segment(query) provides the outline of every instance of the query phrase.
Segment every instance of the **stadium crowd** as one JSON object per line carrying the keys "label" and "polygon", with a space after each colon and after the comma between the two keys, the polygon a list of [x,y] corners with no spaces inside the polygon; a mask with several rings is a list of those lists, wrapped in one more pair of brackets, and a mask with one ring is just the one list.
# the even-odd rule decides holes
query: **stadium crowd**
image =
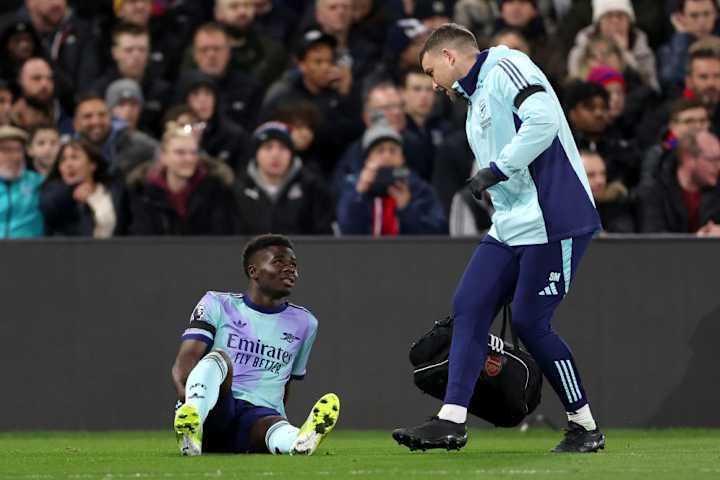
{"label": "stadium crowd", "polygon": [[179,235],[285,234],[390,236],[412,234],[476,235],[488,229],[493,209],[489,197],[477,202],[465,185],[476,167],[463,129],[467,105],[433,91],[432,82],[418,65],[418,54],[431,30],[451,20],[471,28],[483,48],[501,44],[524,51],[542,68],[556,89],[577,142],[605,230],[612,233],[686,233],[720,237],[720,36],[720,22],[716,0],[214,0],[4,0],[0,5],[0,238],[52,236]]}

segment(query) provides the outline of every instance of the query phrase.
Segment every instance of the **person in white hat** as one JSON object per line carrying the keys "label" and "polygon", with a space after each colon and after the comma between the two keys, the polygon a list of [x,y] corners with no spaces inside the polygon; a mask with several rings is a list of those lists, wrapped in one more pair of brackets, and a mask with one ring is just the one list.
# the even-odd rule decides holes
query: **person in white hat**
{"label": "person in white hat", "polygon": [[647,35],[635,25],[635,12],[630,0],[593,0],[593,23],[578,32],[574,45],[568,58],[568,73],[572,76],[577,76],[581,57],[586,45],[593,36],[600,35],[604,36],[614,41],[623,53],[623,59],[628,66],[639,73],[644,84],[659,91],[654,53],[648,44]]}

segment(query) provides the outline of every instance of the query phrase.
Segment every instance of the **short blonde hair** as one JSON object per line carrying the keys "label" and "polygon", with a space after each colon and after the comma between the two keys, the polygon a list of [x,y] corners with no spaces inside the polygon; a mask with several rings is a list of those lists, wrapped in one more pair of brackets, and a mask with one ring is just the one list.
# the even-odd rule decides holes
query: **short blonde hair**
{"label": "short blonde hair", "polygon": [[161,142],[161,146],[163,150],[171,140],[178,138],[190,138],[195,140],[193,133],[193,127],[190,125],[182,125],[174,121],[169,121],[166,125],[165,131],[162,137]]}

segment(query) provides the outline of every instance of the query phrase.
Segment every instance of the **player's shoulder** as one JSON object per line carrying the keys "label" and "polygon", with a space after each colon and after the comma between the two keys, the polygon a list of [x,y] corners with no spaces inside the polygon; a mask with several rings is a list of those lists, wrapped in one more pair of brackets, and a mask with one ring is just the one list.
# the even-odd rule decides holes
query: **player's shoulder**
{"label": "player's shoulder", "polygon": [[507,85],[509,79],[513,84],[534,79],[538,68],[526,54],[517,50],[508,49],[507,47],[492,47],[492,56],[488,60],[492,62],[492,66],[489,70],[486,78],[486,82],[497,82],[498,86]]}
{"label": "player's shoulder", "polygon": [[314,314],[306,307],[294,303],[288,302],[288,309],[292,309],[302,316],[306,317],[310,324],[318,325],[318,321]]}
{"label": "player's shoulder", "polygon": [[207,291],[203,298],[211,299],[213,300],[220,301],[233,299],[236,300],[242,300],[244,294],[240,293],[230,292],[212,291]]}

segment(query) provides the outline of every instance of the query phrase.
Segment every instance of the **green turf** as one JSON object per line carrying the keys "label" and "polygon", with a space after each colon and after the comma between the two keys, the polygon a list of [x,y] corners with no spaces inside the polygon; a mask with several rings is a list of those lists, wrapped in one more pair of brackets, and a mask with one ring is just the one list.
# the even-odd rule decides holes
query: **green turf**
{"label": "green turf", "polygon": [[412,453],[394,443],[386,432],[354,432],[339,430],[332,434],[313,457],[286,457],[263,455],[207,455],[200,457],[182,458],[177,453],[171,432],[51,433],[0,433],[0,479],[104,479],[186,479],[319,478],[384,479],[403,480],[411,478],[537,478],[546,479],[569,478],[596,479],[683,479],[720,478],[720,430],[611,430],[607,432],[609,446],[602,453],[582,455],[556,455],[547,452],[559,439],[559,433],[541,429],[524,433],[513,430],[481,430],[472,432],[470,444],[460,452],[433,451]]}

